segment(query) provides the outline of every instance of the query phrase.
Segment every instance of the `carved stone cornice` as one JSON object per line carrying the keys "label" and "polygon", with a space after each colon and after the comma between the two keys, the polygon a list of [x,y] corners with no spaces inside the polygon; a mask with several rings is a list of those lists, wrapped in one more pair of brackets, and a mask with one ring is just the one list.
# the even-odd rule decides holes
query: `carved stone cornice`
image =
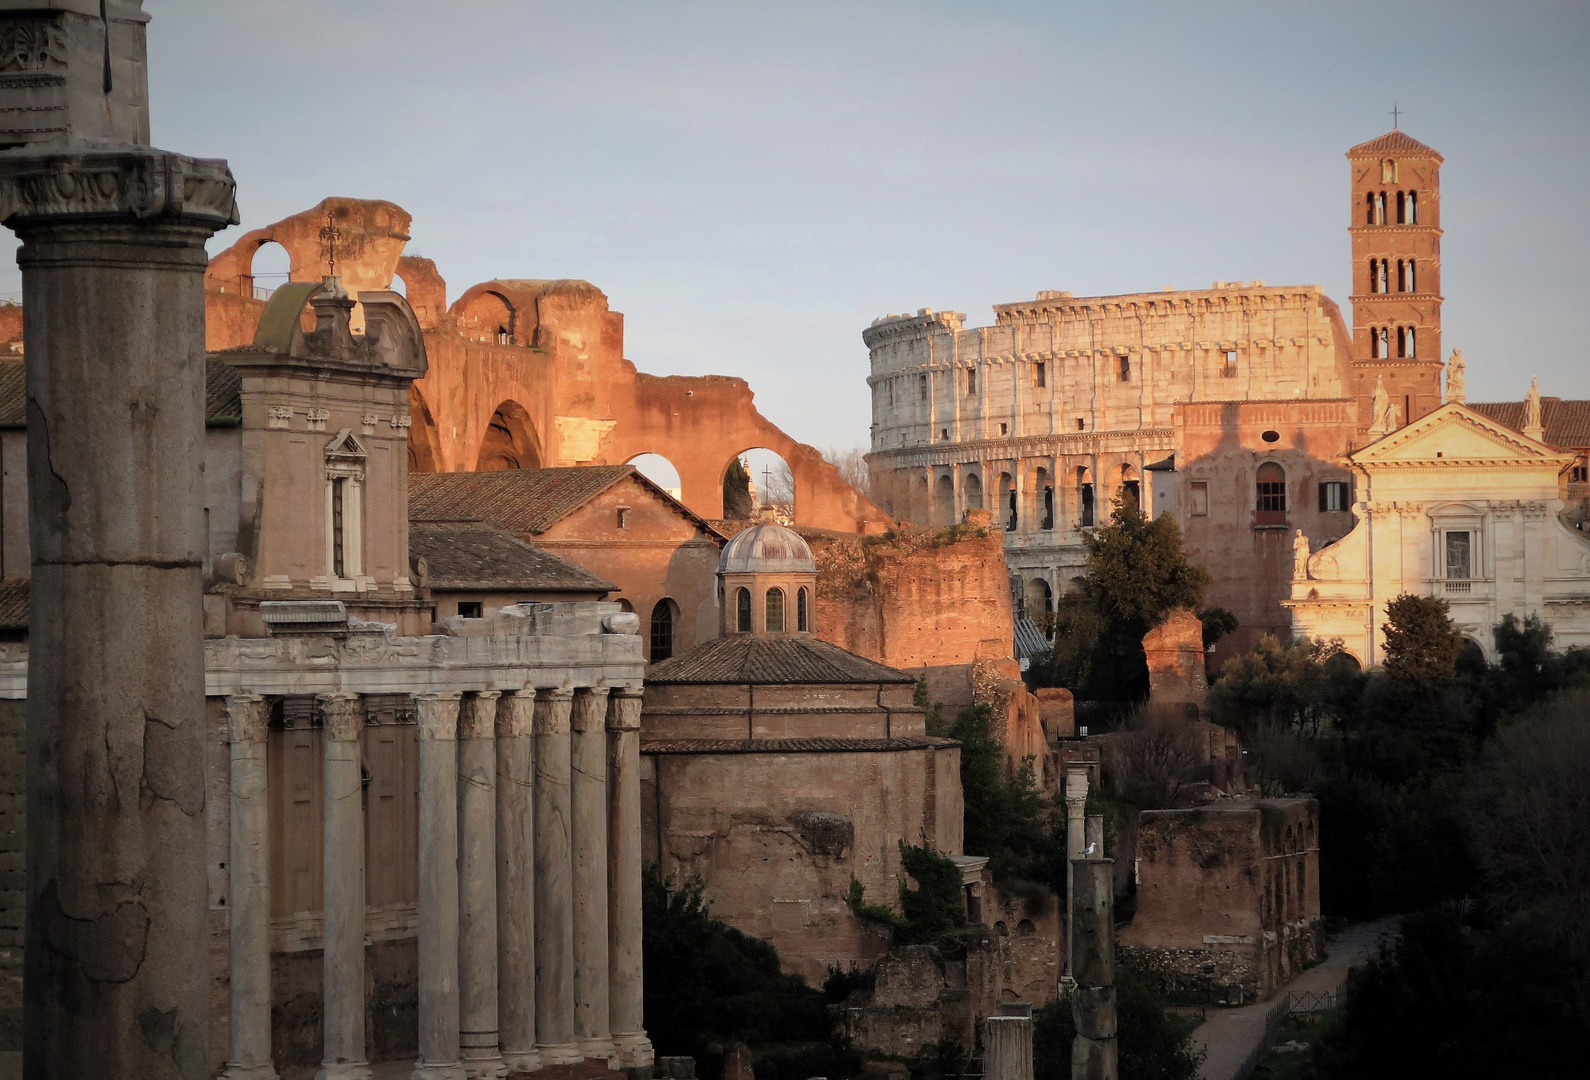
{"label": "carved stone cornice", "polygon": [[225,160],[193,158],[152,148],[125,147],[104,149],[64,149],[54,152],[0,151],[0,221],[15,229],[30,225],[118,219],[140,221],[157,219],[206,226],[217,230],[239,222],[235,182]]}
{"label": "carved stone cornice", "polygon": [[317,701],[323,721],[324,738],[331,741],[357,741],[364,724],[364,705],[358,694],[333,693],[317,695]]}
{"label": "carved stone cornice", "polygon": [[500,738],[526,737],[533,734],[536,700],[533,692],[507,692],[500,700],[496,709],[495,722],[496,735]]}
{"label": "carved stone cornice", "polygon": [[475,692],[464,699],[459,711],[458,734],[459,739],[488,739],[494,736],[496,728],[496,713],[501,692],[493,690]]}
{"label": "carved stone cornice", "polygon": [[461,694],[454,692],[424,692],[413,695],[418,711],[420,738],[424,740],[441,741],[451,741],[456,738],[461,700]]}
{"label": "carved stone cornice", "polygon": [[541,689],[536,691],[534,722],[534,735],[562,735],[570,732],[570,717],[574,694],[572,689]]}
{"label": "carved stone cornice", "polygon": [[605,728],[608,709],[608,687],[592,687],[576,689],[573,698],[573,705],[571,715],[571,730],[578,732],[586,732],[599,731]]}
{"label": "carved stone cornice", "polygon": [[609,731],[638,731],[641,725],[640,720],[643,701],[643,688],[618,687],[611,689],[608,700],[607,727]]}
{"label": "carved stone cornice", "polygon": [[228,719],[229,741],[234,744],[264,743],[267,731],[270,709],[269,704],[263,696],[250,694],[229,695],[224,701]]}

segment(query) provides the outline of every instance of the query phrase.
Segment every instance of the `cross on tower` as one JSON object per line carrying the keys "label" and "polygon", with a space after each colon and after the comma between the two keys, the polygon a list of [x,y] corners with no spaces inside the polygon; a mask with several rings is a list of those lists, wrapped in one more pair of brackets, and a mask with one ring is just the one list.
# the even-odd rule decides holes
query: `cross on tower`
{"label": "cross on tower", "polygon": [[341,231],[335,226],[333,214],[328,212],[326,224],[319,229],[319,237],[322,242],[325,257],[329,265],[328,276],[335,276],[336,243],[341,238]]}
{"label": "cross on tower", "polygon": [[1400,111],[1395,102],[1393,108],[1389,114],[1393,116],[1394,124],[1394,130],[1398,130],[1399,128]]}

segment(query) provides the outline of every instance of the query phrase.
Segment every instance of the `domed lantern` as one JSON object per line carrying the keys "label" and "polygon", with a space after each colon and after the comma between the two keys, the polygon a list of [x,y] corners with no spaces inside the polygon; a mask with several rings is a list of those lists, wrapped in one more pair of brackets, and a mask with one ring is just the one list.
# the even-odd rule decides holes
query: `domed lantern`
{"label": "domed lantern", "polygon": [[718,569],[723,634],[812,634],[816,573],[812,552],[805,540],[792,530],[775,524],[758,524],[736,534],[723,548]]}

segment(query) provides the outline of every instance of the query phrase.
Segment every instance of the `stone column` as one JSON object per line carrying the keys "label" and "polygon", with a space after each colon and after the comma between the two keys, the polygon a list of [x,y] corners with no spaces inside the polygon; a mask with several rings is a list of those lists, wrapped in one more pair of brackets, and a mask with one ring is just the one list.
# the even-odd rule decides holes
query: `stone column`
{"label": "stone column", "polygon": [[495,839],[497,806],[496,779],[495,716],[499,691],[482,691],[465,699],[460,716],[456,786],[459,838],[459,916],[458,965],[460,980],[460,1054],[468,1080],[507,1075],[498,1040],[498,942]]}
{"label": "stone column", "polygon": [[571,717],[572,739],[571,834],[574,916],[574,974],[575,1032],[582,1055],[587,1058],[615,1059],[617,1051],[611,1037],[609,988],[608,847],[608,821],[606,724],[609,690],[605,686],[575,690]]}
{"label": "stone column", "polygon": [[536,964],[536,1021],[537,1047],[543,1065],[572,1065],[584,1060],[576,1039],[574,1020],[574,905],[571,848],[571,758],[570,717],[573,699],[572,690],[538,690],[536,700],[534,731],[535,896],[534,909]]}
{"label": "stone column", "polygon": [[[27,334],[26,392],[31,561],[31,617],[26,729],[26,928],[23,1041],[29,1077],[135,1076],[152,1080],[209,1076],[209,943],[204,849],[205,729],[202,627],[205,240],[237,219],[232,178],[223,161],[196,160],[144,147],[92,149],[62,145],[7,152],[0,162],[0,219],[18,234]],[[88,113],[108,114],[99,56],[127,79],[129,61],[141,72],[143,21],[129,22],[118,4],[109,18],[10,0],[0,4],[15,32],[34,32],[31,70],[0,88],[0,126],[77,123]],[[47,127],[5,141],[12,144],[52,138]],[[37,111],[56,101],[64,112]]]}
{"label": "stone column", "polygon": [[642,689],[619,687],[610,692],[607,718],[608,840],[608,920],[610,1033],[618,1051],[620,1069],[641,1069],[654,1064],[654,1052],[643,1025],[642,885],[640,777],[640,724]]}
{"label": "stone column", "polygon": [[497,807],[498,1001],[500,1043],[504,1061],[511,1072],[529,1072],[540,1068],[541,1060],[536,1048],[535,1003],[534,853],[535,849],[533,721],[535,706],[534,690],[505,693],[498,701],[496,716]]}
{"label": "stone column", "polygon": [[371,1075],[365,1051],[365,843],[361,745],[364,706],[358,695],[337,693],[318,696],[323,719],[323,1061],[317,1080],[366,1080]]}
{"label": "stone column", "polygon": [[[1085,812],[1088,783],[1087,769],[1078,767],[1068,767],[1065,776],[1064,796],[1067,824],[1067,866],[1066,877],[1068,898],[1074,894],[1071,860],[1081,858],[1085,850]],[[1066,920],[1066,955],[1062,973],[1062,982],[1069,982],[1073,971],[1071,918],[1068,905]]]}
{"label": "stone column", "polygon": [[986,1018],[984,1022],[985,1080],[1033,1080],[1033,1023],[1030,1004],[1001,1005],[1001,1013]]}
{"label": "stone column", "polygon": [[1071,1005],[1077,1034],[1072,1047],[1072,1077],[1076,1080],[1118,1080],[1113,905],[1113,859],[1072,859],[1073,893],[1070,907],[1073,927],[1075,989],[1071,993]]}
{"label": "stone column", "polygon": [[415,1080],[465,1080],[459,1059],[458,886],[457,727],[460,708],[460,693],[415,693],[419,722],[419,818],[418,977],[419,1059],[412,1075]]}
{"label": "stone column", "polygon": [[266,735],[270,706],[262,696],[245,694],[226,698],[230,743],[230,837],[228,907],[230,940],[229,973],[230,1021],[230,1049],[222,1080],[276,1080],[271,1054],[271,994],[268,808]]}

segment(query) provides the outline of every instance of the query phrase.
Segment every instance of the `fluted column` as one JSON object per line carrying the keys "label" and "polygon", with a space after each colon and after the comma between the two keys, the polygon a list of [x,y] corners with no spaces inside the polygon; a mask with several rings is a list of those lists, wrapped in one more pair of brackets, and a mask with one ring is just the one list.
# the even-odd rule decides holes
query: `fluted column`
{"label": "fluted column", "polygon": [[495,715],[499,691],[481,691],[464,700],[459,724],[457,787],[459,838],[459,895],[460,1055],[468,1079],[504,1077],[506,1070],[498,1043],[497,916],[495,838],[496,826],[496,772]]}
{"label": "fluted column", "polygon": [[276,1080],[271,1054],[271,1003],[269,862],[266,735],[270,704],[261,695],[230,695],[226,700],[230,747],[229,817],[230,821],[229,884],[228,894],[230,945],[229,970],[230,1021],[229,1052],[222,1080]]}
{"label": "fluted column", "polygon": [[319,695],[323,724],[323,1061],[318,1080],[366,1080],[370,1075],[364,1040],[365,998],[365,932],[364,815],[360,739],[363,723],[363,703],[356,694]]}
{"label": "fluted column", "polygon": [[654,1063],[654,1053],[643,1027],[641,802],[640,797],[640,720],[642,696],[641,688],[614,688],[609,695],[607,722],[608,832],[608,919],[610,1032],[618,1054],[621,1069],[641,1069]]}
{"label": "fluted column", "polygon": [[617,1052],[610,1034],[608,919],[607,792],[606,726],[608,687],[576,689],[572,709],[572,758],[571,831],[574,913],[574,978],[575,1030],[581,1052],[587,1058],[613,1058]]}
{"label": "fluted column", "polygon": [[536,701],[533,690],[504,693],[496,705],[497,810],[498,1004],[500,1043],[505,1064],[513,1072],[528,1072],[540,1068],[541,1060],[536,1048],[535,999],[534,855],[535,849],[533,724]]}
{"label": "fluted column", "polygon": [[574,1034],[574,929],[570,815],[571,746],[570,722],[573,694],[571,690],[538,690],[534,722],[535,897],[536,999],[537,1046],[543,1065],[566,1065],[579,1063],[584,1058]]}
{"label": "fluted column", "polygon": [[465,1074],[459,1059],[458,902],[457,728],[460,705],[460,693],[415,693],[419,722],[419,819],[418,976],[419,1058],[413,1074],[414,1080],[463,1080]]}

